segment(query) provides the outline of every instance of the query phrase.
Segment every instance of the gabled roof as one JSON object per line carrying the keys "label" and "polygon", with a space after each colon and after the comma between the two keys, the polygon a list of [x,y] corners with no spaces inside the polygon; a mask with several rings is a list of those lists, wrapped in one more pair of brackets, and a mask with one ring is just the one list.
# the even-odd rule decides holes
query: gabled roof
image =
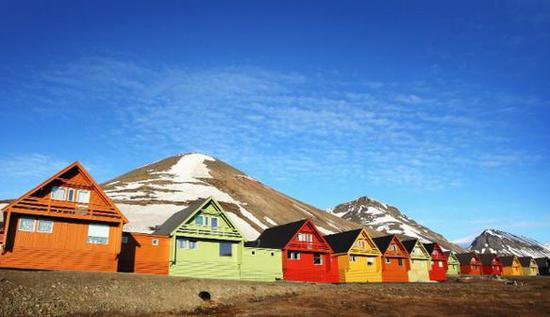
{"label": "gabled roof", "polygon": [[472,258],[479,258],[475,253],[471,252],[465,252],[467,253],[462,253],[456,254],[457,257],[461,265],[469,265]]}
{"label": "gabled roof", "polygon": [[445,251],[443,252],[448,261],[449,261],[450,258],[455,258],[458,262],[458,258],[456,256],[456,252],[450,251]]}
{"label": "gabled roof", "polygon": [[381,237],[373,238],[373,241],[376,245],[380,251],[380,252],[385,253],[390,245],[392,240],[395,238],[395,239],[398,243],[402,245],[401,241],[397,238],[397,236],[392,234],[392,235],[383,236]]}
{"label": "gabled roof", "polygon": [[545,257],[541,258],[536,258],[535,261],[536,261],[538,266],[541,267],[549,267],[550,265],[550,259]]}
{"label": "gabled roof", "polygon": [[161,225],[152,233],[159,235],[170,235],[175,230],[179,227],[189,218],[203,207],[209,198],[202,198],[197,200],[187,207],[175,213],[171,216]]}
{"label": "gabled roof", "polygon": [[269,228],[263,231],[261,235],[257,239],[255,245],[257,247],[281,249],[286,246],[291,239],[304,224],[310,220],[306,219],[297,221]]}
{"label": "gabled roof", "polygon": [[509,255],[507,256],[501,256],[499,257],[502,265],[505,266],[512,266],[515,258],[518,258],[514,255]]}
{"label": "gabled roof", "polygon": [[[430,254],[431,254],[436,246],[440,246],[436,243],[423,243],[423,245],[428,252]],[[441,250],[441,247],[438,248]]]}
{"label": "gabled roof", "polygon": [[409,239],[407,240],[403,240],[400,242],[404,245],[407,252],[412,253],[412,252],[418,241],[418,239]]}
{"label": "gabled roof", "polygon": [[480,262],[484,265],[492,265],[492,263],[493,259],[498,258],[496,254],[486,253],[484,253],[479,255]]}
{"label": "gabled roof", "polygon": [[344,232],[328,235],[325,236],[325,238],[332,248],[335,253],[341,253],[348,252],[357,238],[360,233],[361,233],[363,229],[357,229]]}
{"label": "gabled roof", "polygon": [[38,185],[4,207],[1,211],[7,211],[18,204],[22,201],[27,197],[46,186],[69,171],[74,168],[78,168],[82,175],[89,180],[95,190],[115,211],[121,218],[123,223],[127,223],[129,221],[122,212],[118,208],[114,202],[105,194],[103,190],[93,178],[87,171],[80,162],[76,161],[66,167],[49,178]]}
{"label": "gabled roof", "polygon": [[518,257],[519,260],[523,268],[524,267],[529,267],[531,265],[531,261],[534,259],[531,257]]}

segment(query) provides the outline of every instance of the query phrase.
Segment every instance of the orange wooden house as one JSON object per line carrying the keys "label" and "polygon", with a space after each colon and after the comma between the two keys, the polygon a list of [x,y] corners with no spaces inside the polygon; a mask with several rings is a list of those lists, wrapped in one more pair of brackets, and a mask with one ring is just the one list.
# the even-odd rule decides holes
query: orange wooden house
{"label": "orange wooden house", "polygon": [[152,274],[169,275],[170,236],[131,232],[124,232],[122,238],[122,244],[121,255],[119,260],[118,267],[120,272],[130,272],[148,274]]}
{"label": "orange wooden house", "polygon": [[122,226],[128,221],[78,161],[71,164],[2,209],[4,218],[4,236],[0,259],[0,267],[31,269],[116,271],[121,246]]}
{"label": "orange wooden house", "polygon": [[405,247],[395,235],[386,236],[375,238],[373,240],[382,254],[382,282],[409,282],[409,277],[408,272],[410,268],[410,256]]}

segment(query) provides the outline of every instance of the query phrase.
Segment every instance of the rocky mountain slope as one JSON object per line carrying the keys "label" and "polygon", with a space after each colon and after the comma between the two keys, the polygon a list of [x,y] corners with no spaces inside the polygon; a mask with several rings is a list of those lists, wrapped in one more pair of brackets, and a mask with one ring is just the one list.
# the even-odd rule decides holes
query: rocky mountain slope
{"label": "rocky mountain slope", "polygon": [[532,239],[493,229],[487,229],[474,239],[469,248],[470,249],[482,253],[492,253],[514,255],[520,256],[545,257],[550,257],[550,250],[542,244]]}
{"label": "rocky mountain slope", "polygon": [[341,204],[327,211],[334,215],[353,222],[362,224],[376,231],[411,237],[418,238],[424,242],[432,241],[438,243],[448,250],[452,250],[458,252],[464,252],[463,248],[450,242],[441,235],[418,223],[404,214],[397,208],[367,197],[359,197],[361,198]]}
{"label": "rocky mountain slope", "polygon": [[171,157],[143,166],[111,180],[102,185],[106,192],[119,207],[129,220],[124,230],[143,232],[150,232],[174,213],[184,208],[196,199],[211,196],[218,200],[228,212],[229,216],[247,239],[254,239],[266,228],[306,218],[312,218],[322,233],[327,234],[356,228],[360,226],[285,195],[267,186],[225,163],[212,157],[200,154],[185,154]]}

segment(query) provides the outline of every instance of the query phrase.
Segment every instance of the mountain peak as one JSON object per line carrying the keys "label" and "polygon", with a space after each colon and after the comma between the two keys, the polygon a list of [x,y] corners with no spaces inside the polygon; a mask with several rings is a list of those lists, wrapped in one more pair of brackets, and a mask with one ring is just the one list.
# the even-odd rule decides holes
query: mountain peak
{"label": "mountain peak", "polygon": [[419,239],[423,242],[437,242],[445,248],[451,250],[461,252],[462,248],[449,242],[441,235],[419,224],[404,214],[397,208],[366,196],[362,196],[354,200],[339,205],[327,211],[339,217],[359,223],[379,232],[386,234],[395,234]]}
{"label": "mountain peak", "polygon": [[532,239],[496,229],[485,229],[481,234],[474,239],[469,247],[470,250],[479,252],[480,253],[495,253],[499,254],[523,256],[540,257],[550,257],[550,251],[542,244]]}

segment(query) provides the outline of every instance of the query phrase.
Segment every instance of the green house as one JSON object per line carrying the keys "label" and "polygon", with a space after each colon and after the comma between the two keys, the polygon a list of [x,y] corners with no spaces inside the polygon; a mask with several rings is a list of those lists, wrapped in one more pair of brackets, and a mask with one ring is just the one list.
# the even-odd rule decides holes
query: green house
{"label": "green house", "polygon": [[245,242],[241,233],[227,215],[220,204],[214,198],[210,197],[205,199],[199,199],[188,207],[174,214],[163,223],[153,234],[170,236],[169,275],[199,278],[230,279],[244,279],[270,281],[282,278],[281,250],[243,246]]}
{"label": "green house", "polygon": [[460,274],[460,263],[456,255],[456,253],[451,251],[446,251],[445,254],[447,258],[448,264],[447,272],[447,276],[456,276]]}

